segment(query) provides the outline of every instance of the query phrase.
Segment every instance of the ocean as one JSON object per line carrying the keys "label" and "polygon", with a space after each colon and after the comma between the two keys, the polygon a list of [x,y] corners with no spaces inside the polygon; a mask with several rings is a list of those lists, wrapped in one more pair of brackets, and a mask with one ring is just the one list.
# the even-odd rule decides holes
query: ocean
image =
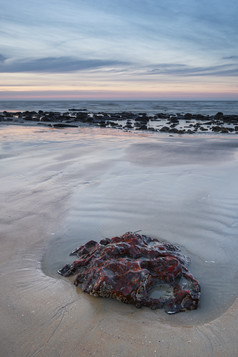
{"label": "ocean", "polygon": [[187,113],[209,115],[213,115],[220,111],[224,114],[238,115],[238,101],[174,101],[176,100],[166,101],[124,101],[91,100],[86,101],[76,100],[52,101],[48,100],[40,101],[39,100],[35,101],[31,100],[32,101],[0,101],[0,112],[5,111],[39,111],[37,110],[50,111],[65,112],[71,109],[86,109],[90,112],[103,112],[112,113],[126,111],[136,113],[144,112],[150,115],[162,112],[165,113],[180,113],[182,114]]}

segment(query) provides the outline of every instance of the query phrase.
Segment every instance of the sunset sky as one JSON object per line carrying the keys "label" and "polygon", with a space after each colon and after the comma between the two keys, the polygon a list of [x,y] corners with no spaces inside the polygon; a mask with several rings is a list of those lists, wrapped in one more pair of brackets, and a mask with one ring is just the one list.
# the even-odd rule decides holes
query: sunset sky
{"label": "sunset sky", "polygon": [[238,100],[238,4],[237,0],[98,0],[14,0],[6,1],[0,0],[0,100],[13,99],[223,99]]}

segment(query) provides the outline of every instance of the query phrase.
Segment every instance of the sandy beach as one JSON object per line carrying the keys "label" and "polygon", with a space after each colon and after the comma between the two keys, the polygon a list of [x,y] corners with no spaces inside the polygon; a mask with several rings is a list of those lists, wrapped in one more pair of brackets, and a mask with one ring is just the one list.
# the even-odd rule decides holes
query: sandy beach
{"label": "sandy beach", "polygon": [[[56,129],[44,127],[4,125],[0,127],[0,171],[1,179],[0,194],[1,206],[0,235],[1,248],[0,253],[1,270],[0,317],[1,356],[23,357],[44,356],[99,356],[111,356],[211,357],[232,357],[237,355],[238,282],[237,241],[238,191],[237,187],[238,167],[238,142],[236,136],[203,134],[191,136],[130,132],[100,128],[74,128]],[[203,290],[199,310],[169,316],[162,310],[139,309],[113,300],[91,297],[77,288],[67,279],[57,275],[57,270],[72,260],[68,255],[75,248],[91,239],[97,240],[137,230],[180,245],[191,258],[190,270],[199,281]]]}

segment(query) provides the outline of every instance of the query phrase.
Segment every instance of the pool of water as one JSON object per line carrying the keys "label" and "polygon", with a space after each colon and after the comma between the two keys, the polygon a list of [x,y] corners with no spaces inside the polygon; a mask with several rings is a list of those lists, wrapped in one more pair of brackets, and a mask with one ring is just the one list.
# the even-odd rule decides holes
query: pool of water
{"label": "pool of water", "polygon": [[[42,262],[42,271],[56,279],[65,279],[57,274],[57,270],[67,263],[71,263],[74,257],[69,257],[69,253],[75,248],[92,239],[98,241],[103,238],[122,234],[128,231],[138,231],[180,245],[191,259],[190,270],[201,285],[202,292],[200,305],[198,310],[166,317],[165,322],[188,325],[204,323],[213,320],[224,312],[233,302],[238,295],[238,264],[237,257],[238,241],[237,237],[238,215],[238,191],[236,182],[238,177],[236,140],[217,138],[156,138],[140,137],[140,142],[121,141],[121,137],[115,138],[106,144],[103,153],[97,152],[97,139],[93,143],[95,150],[91,158],[87,157],[87,169],[84,173],[86,179],[75,186],[71,199],[69,211],[60,234],[54,235],[45,250]],[[160,312],[143,309],[143,314],[149,314],[149,319],[157,319]],[[76,289],[72,284],[68,289]],[[105,298],[103,303],[109,304]]]}

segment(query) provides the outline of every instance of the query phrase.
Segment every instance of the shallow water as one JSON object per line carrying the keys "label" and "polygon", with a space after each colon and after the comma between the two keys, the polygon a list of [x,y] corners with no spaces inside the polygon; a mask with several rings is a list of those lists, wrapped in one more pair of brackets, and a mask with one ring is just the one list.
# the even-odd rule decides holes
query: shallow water
{"label": "shallow water", "polygon": [[[102,143],[102,135],[105,131],[95,130],[91,144],[92,153],[85,153],[71,171],[72,175],[78,173],[78,182],[75,183],[69,211],[64,223],[63,231],[52,239],[45,252],[42,264],[43,272],[57,279],[63,279],[55,272],[65,264],[74,261],[68,255],[73,249],[91,239],[97,240],[122,234],[128,231],[138,231],[180,245],[192,259],[190,270],[201,284],[202,294],[200,306],[197,311],[182,313],[172,317],[162,317],[165,323],[191,325],[211,321],[227,309],[238,295],[238,266],[236,255],[238,244],[237,236],[238,214],[238,191],[236,184],[238,175],[237,160],[237,140],[213,137],[160,137],[113,133]],[[157,320],[161,312],[151,312],[144,308],[141,316],[147,315],[150,320]],[[80,145],[91,138],[89,131],[86,138],[81,136]],[[118,302],[110,302],[111,309]],[[124,308],[122,303],[120,309],[122,313]],[[69,288],[75,289],[73,285]]]}
{"label": "shallow water", "polygon": [[[238,300],[225,312],[237,295],[236,231],[237,227],[237,139],[223,136],[170,137],[166,135],[152,135],[94,128],[78,128],[58,130],[47,128],[12,126],[0,126],[0,173],[1,177],[0,194],[0,240],[1,244],[0,257],[1,273],[0,316],[1,354],[5,356],[74,356],[80,353],[80,357],[97,356],[187,356],[232,357],[237,354],[237,334]],[[69,279],[59,276],[55,271],[70,260],[69,251],[90,239],[97,239],[139,229],[144,232],[181,245],[183,249],[192,259],[190,270],[201,282],[203,294],[200,307],[197,311],[181,313],[169,317],[163,310],[137,309],[114,300],[91,297],[75,287]]]}
{"label": "shallow water", "polygon": [[[237,187],[238,167],[237,139],[217,136],[176,137],[148,135],[137,133],[125,133],[116,130],[91,128],[71,129],[59,131],[47,128],[19,127],[0,127],[1,137],[1,170],[2,182],[0,191],[5,192],[12,187],[7,200],[14,203],[11,214],[20,219],[38,212],[22,212],[14,200],[17,194],[24,203],[27,191],[42,197],[45,186],[51,191],[60,190],[68,194],[68,210],[60,224],[60,233],[51,232],[51,239],[45,250],[42,264],[43,272],[56,279],[63,279],[55,272],[65,264],[73,260],[67,255],[76,247],[92,239],[96,240],[122,234],[128,231],[138,231],[180,245],[192,259],[190,270],[201,284],[202,292],[200,308],[196,311],[163,318],[166,323],[183,324],[197,324],[214,319],[227,309],[238,295],[238,265],[236,255],[238,244],[237,236],[238,216],[238,191]],[[144,308],[141,316],[147,315],[150,320],[157,320],[160,312],[152,312]],[[117,302],[109,302],[112,310],[117,306]],[[120,311],[123,315],[125,306],[120,304]],[[69,289],[75,289],[74,285],[69,285]],[[99,304],[109,304],[103,301]]]}

